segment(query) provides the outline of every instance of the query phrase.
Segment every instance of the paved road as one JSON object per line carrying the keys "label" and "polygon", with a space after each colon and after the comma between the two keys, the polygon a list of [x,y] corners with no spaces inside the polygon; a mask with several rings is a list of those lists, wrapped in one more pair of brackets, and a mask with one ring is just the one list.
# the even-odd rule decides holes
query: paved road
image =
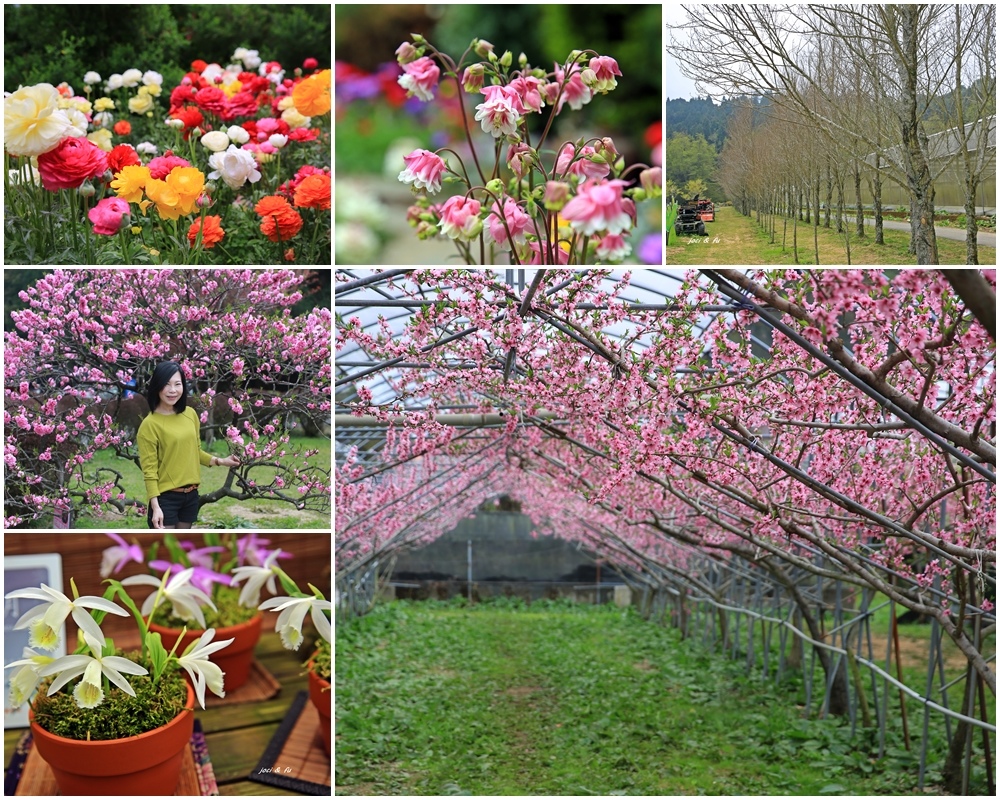
{"label": "paved road", "polygon": [[[941,238],[961,241],[965,241],[966,235],[964,229],[959,229],[939,226],[935,226],[936,235]],[[982,246],[996,247],[996,234],[980,231],[977,237],[978,244]],[[883,227],[887,229],[906,231],[911,231],[910,223],[884,220]],[[874,226],[874,219],[865,219],[867,225]]]}

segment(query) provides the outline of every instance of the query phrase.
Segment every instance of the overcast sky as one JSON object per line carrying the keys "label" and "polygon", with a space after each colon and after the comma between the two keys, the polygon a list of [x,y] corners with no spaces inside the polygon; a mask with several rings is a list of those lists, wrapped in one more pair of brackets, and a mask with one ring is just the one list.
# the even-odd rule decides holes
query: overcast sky
{"label": "overcast sky", "polygon": [[[672,25],[681,23],[687,19],[684,9],[679,5],[668,3],[663,6],[664,21],[667,27],[665,39],[666,46],[665,75],[665,91],[667,99],[682,98],[690,99],[697,96],[694,82],[690,80],[682,74],[676,61],[672,58],[670,45]],[[691,8],[697,8],[693,4]]]}

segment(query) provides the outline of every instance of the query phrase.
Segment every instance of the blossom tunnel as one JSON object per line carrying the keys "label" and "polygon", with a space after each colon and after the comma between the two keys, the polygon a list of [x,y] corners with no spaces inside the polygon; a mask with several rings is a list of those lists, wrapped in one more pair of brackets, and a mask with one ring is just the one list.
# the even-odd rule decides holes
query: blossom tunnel
{"label": "blossom tunnel", "polygon": [[[336,294],[336,574],[339,614],[365,613],[395,554],[436,539],[497,494],[515,496],[539,533],[578,542],[615,563],[650,613],[739,657],[772,678],[808,658],[822,668],[814,694],[821,711],[867,723],[872,698],[882,736],[891,693],[920,698],[924,712],[949,719],[949,765],[956,790],[968,787],[972,740],[981,741],[992,785],[991,739],[995,731],[995,609],[995,271],[638,271],[554,270],[338,270]],[[926,685],[915,689],[890,667],[897,609],[930,619]],[[945,646],[956,648],[967,666],[962,681],[946,682],[938,666]],[[887,606],[893,622],[887,641],[874,643],[870,620]],[[776,646],[754,653],[755,631]],[[927,756],[925,736],[920,762],[921,781]]]}

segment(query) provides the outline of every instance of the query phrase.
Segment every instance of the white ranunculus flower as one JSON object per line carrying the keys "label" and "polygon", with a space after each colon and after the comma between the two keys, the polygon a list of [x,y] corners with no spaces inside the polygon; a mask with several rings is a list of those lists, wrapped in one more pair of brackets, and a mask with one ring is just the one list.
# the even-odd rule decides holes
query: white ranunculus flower
{"label": "white ranunculus flower", "polygon": [[212,63],[207,66],[205,70],[200,75],[207,80],[210,84],[214,82],[215,77],[221,77],[224,72],[223,68],[217,63]]}
{"label": "white ranunculus flower", "polygon": [[294,130],[300,128],[308,128],[311,123],[311,118],[304,116],[293,106],[284,110],[281,115],[281,119],[288,124],[290,129]]}
{"label": "white ranunculus flower", "polygon": [[121,76],[122,80],[122,85],[127,88],[131,88],[137,86],[142,79],[143,73],[139,70],[135,68],[127,69]]}
{"label": "white ranunculus flower", "polygon": [[100,74],[94,71],[88,71],[85,75],[83,80],[86,85],[93,85],[101,82],[101,78]]}
{"label": "white ranunculus flower", "polygon": [[163,75],[154,71],[150,70],[143,73],[141,80],[144,85],[152,85],[161,86],[163,81]]}
{"label": "white ranunculus flower", "polygon": [[150,155],[156,155],[158,152],[158,148],[155,144],[145,141],[138,144],[136,147],[137,152],[140,153]]}
{"label": "white ranunculus flower", "polygon": [[114,72],[109,78],[107,84],[107,91],[113,91],[122,87],[123,85],[123,75]]}
{"label": "white ranunculus flower", "polygon": [[243,144],[249,141],[250,136],[248,131],[244,128],[240,126],[235,125],[228,128],[226,132],[228,137],[231,141],[239,144]]}
{"label": "white ranunculus flower", "polygon": [[69,108],[63,110],[70,122],[70,126],[65,133],[67,137],[77,138],[86,136],[88,132],[88,121],[86,117],[82,112],[75,108]]}
{"label": "white ranunculus flower", "polygon": [[108,128],[114,123],[114,115],[109,112],[99,112],[93,116],[92,122],[95,127]]}
{"label": "white ranunculus flower", "polygon": [[221,131],[209,131],[202,136],[200,140],[201,144],[207,149],[213,152],[219,152],[225,150],[230,144],[229,138],[225,132]]}
{"label": "white ranunculus flower", "polygon": [[271,135],[268,139],[268,142],[274,147],[278,149],[283,148],[288,141],[288,137],[282,134],[276,134]]}
{"label": "white ranunculus flower", "polygon": [[52,84],[41,83],[33,86],[22,87],[4,98],[4,145],[9,153],[22,156],[36,156],[53,150],[65,136],[67,130],[71,125],[69,117],[58,107],[60,95]]}
{"label": "white ranunculus flower", "polygon": [[208,179],[213,180],[220,178],[232,189],[240,188],[248,181],[255,184],[261,178],[261,174],[258,170],[256,160],[251,152],[238,148],[234,145],[230,145],[226,151],[215,153],[209,158],[209,165],[215,170],[207,175]]}
{"label": "white ranunculus flower", "polygon": [[243,63],[247,70],[253,70],[258,68],[261,62],[261,58],[260,58],[257,50],[247,50],[242,59]]}

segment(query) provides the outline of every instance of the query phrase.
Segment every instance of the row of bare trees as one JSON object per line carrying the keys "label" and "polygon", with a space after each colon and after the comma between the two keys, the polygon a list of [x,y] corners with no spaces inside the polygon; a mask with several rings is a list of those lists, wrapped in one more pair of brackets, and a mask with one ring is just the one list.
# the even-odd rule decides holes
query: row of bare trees
{"label": "row of bare trees", "polygon": [[882,191],[888,181],[900,185],[910,200],[911,248],[918,264],[939,264],[935,228],[935,181],[947,170],[959,176],[965,206],[967,264],[978,264],[975,196],[988,168],[995,166],[996,50],[994,5],[895,4],[856,4],[781,6],[755,5],[700,5],[692,7],[688,22],[672,32],[671,52],[702,90],[720,97],[746,96],[745,107],[732,116],[720,162],[719,181],[742,214],[755,212],[776,236],[774,216],[784,216],[783,237],[791,220],[797,257],[799,221],[831,225],[831,214],[849,252],[847,208],[853,206],[855,233],[865,236],[864,187],[873,199],[874,242],[882,244]]}

